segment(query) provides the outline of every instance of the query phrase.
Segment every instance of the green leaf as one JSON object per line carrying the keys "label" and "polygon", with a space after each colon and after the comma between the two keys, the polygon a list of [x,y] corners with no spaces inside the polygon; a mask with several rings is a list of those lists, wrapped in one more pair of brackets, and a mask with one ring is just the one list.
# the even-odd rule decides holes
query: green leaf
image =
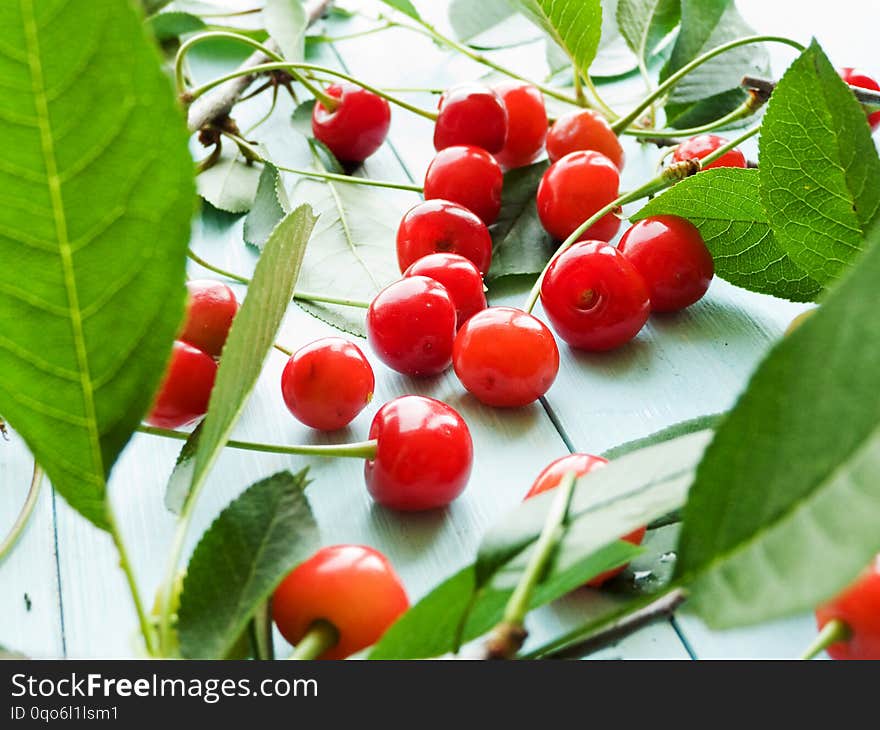
{"label": "green leaf", "polygon": [[528,18],[545,31],[556,44],[565,51],[582,74],[587,74],[598,50],[602,31],[602,6],[600,0],[511,0],[515,7],[519,8]]}
{"label": "green leaf", "polygon": [[700,431],[710,430],[716,428],[723,418],[725,414],[710,414],[679,422],[644,437],[623,443],[608,450],[601,455],[609,461],[618,459],[626,455],[647,447]]}
{"label": "green leaf", "polygon": [[217,163],[198,175],[196,179],[199,195],[217,209],[232,213],[244,213],[250,210],[255,200],[261,174],[260,168],[254,165],[247,165],[238,154],[227,155],[225,151],[228,146],[224,144],[224,154]]}
{"label": "green leaf", "polygon": [[197,436],[191,437],[199,440],[193,460],[190,493],[198,489],[223,449],[252,389],[257,381],[294,291],[306,248],[316,220],[308,205],[301,205],[281,221],[269,238],[257,264],[245,299],[233,322],[223,353],[210,399],[208,413]]}
{"label": "green leaf", "polygon": [[262,249],[272,232],[278,224],[290,210],[290,203],[283,185],[283,181],[280,173],[276,167],[270,163],[266,163],[261,173],[254,203],[245,220],[243,233],[244,239],[247,243]]}
{"label": "green leaf", "polygon": [[754,375],[744,395],[720,427],[699,468],[685,511],[676,575],[689,589],[692,607],[713,627],[739,626],[812,609],[849,583],[880,549],[880,425],[880,322],[876,315],[876,290],[880,272],[880,231],[874,231],[873,244],[856,268],[828,297],[821,307],[773,350]]}
{"label": "green leaf", "polygon": [[303,60],[305,49],[305,36],[309,22],[306,13],[300,0],[266,0],[263,12],[263,17],[265,28],[280,50],[282,55],[287,61],[298,62]]}
{"label": "green leaf", "polygon": [[162,41],[177,38],[182,35],[206,29],[205,23],[197,16],[182,12],[166,12],[155,15],[147,20],[147,26],[151,29],[157,40]]}
{"label": "green leaf", "polygon": [[167,485],[164,501],[166,508],[174,514],[180,514],[190,490],[195,462],[194,458],[198,450],[203,426],[203,421],[192,432],[179,453]]}
{"label": "green leaf", "polygon": [[490,228],[493,240],[493,259],[487,278],[488,282],[510,275],[539,274],[556,249],[556,244],[540,223],[535,198],[538,185],[548,166],[546,160],[521,168],[514,169],[505,173],[502,195],[502,206],[497,222]]}
{"label": "green leaf", "polygon": [[60,494],[98,527],[106,529],[105,484],[113,464],[148,407],[164,370],[184,309],[185,258],[193,208],[192,167],[184,121],[138,11],[129,3],[65,3],[61,0],[0,3],[3,51],[0,61],[0,116],[4,121],[4,148],[0,172],[0,252],[7,263],[0,271],[0,412],[22,436]]}
{"label": "green leaf", "polygon": [[631,220],[635,221],[657,215],[675,215],[688,219],[698,228],[714,258],[716,274],[736,285],[754,291],[800,302],[814,301],[822,290],[822,286],[796,265],[777,242],[761,201],[758,171],[720,168],[704,171],[677,184],[644,206]]}
{"label": "green leaf", "polygon": [[777,241],[797,265],[823,285],[841,275],[863,248],[863,233],[880,206],[880,162],[862,108],[815,41],[786,71],[774,92],[763,123],[760,144],[760,170],[761,196]]}
{"label": "green leaf", "polygon": [[148,16],[157,12],[170,3],[172,0],[139,0],[144,12]]}
{"label": "green leaf", "polygon": [[257,609],[262,606],[285,576],[319,547],[318,528],[304,493],[307,469],[294,476],[288,472],[282,472],[254,484],[225,508],[201,538],[190,560],[184,580],[178,613],[178,629],[182,656],[192,659],[221,659],[231,651]]}
{"label": "green leaf", "polygon": [[385,4],[403,13],[416,21],[421,21],[421,17],[415,7],[410,0],[380,0]]}
{"label": "green leaf", "polygon": [[448,14],[450,22],[456,37],[463,42],[469,41],[491,29],[513,15],[515,10],[508,0],[482,0],[478,4],[471,0],[452,0],[449,6]]}
{"label": "green leaf", "polygon": [[678,24],[681,13],[681,0],[620,0],[616,15],[618,27],[628,46],[644,64],[655,54],[662,41],[671,33]]}

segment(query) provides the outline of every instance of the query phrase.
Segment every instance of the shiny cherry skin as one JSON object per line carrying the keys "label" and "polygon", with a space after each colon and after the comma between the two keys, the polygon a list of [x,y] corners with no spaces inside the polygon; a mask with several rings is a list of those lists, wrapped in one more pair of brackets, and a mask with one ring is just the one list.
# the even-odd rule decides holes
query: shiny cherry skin
{"label": "shiny cherry skin", "polygon": [[364,476],[368,491],[376,502],[391,509],[410,512],[430,510],[446,506],[459,496],[468,483],[473,463],[473,444],[467,424],[453,408],[432,398],[410,395],[387,402],[374,416],[368,438],[377,440],[376,455],[365,462]]}
{"label": "shiny cherry skin", "polygon": [[[880,91],[880,84],[875,79],[856,69],[848,67],[839,69],[839,74],[845,83],[862,88],[875,91]],[[880,111],[867,114],[868,122],[872,130],[875,131],[880,127]]]}
{"label": "shiny cherry skin", "polygon": [[817,624],[820,630],[831,620],[840,620],[849,628],[850,636],[845,640],[831,645],[826,652],[835,660],[880,660],[880,555],[871,565],[853,584],[837,597],[816,611]]}
{"label": "shiny cherry skin", "polygon": [[487,225],[494,223],[500,211],[503,174],[500,166],[493,156],[484,150],[474,146],[454,146],[443,149],[435,156],[427,169],[424,187],[425,200],[442,199],[459,204],[476,214]]}
{"label": "shiny cherry skin", "polygon": [[345,428],[372,399],[375,385],[374,373],[364,354],[354,343],[339,337],[326,337],[313,342],[297,350],[288,360],[281,377],[281,390],[284,401],[291,414],[302,423],[318,430],[329,431]]}
{"label": "shiny cherry skin", "polygon": [[478,269],[470,260],[456,254],[438,253],[421,258],[410,266],[404,273],[405,277],[420,275],[433,279],[445,287],[455,307],[457,328],[461,327],[470,317],[487,307],[483,279]]}
{"label": "shiny cherry skin", "polygon": [[239,306],[234,293],[228,286],[220,282],[211,280],[193,280],[187,282],[188,298],[186,317],[183,330],[178,339],[191,345],[214,357],[219,357]]}
{"label": "shiny cherry skin", "polygon": [[[728,143],[727,139],[716,135],[706,134],[693,137],[677,146],[672,158],[676,162],[682,162],[694,158],[702,159]],[[725,167],[736,168],[747,168],[746,158],[740,149],[736,147],[702,169],[708,169]]]}
{"label": "shiny cherry skin", "polygon": [[500,152],[504,146],[508,128],[508,114],[502,99],[491,89],[478,83],[467,83],[450,88],[441,96],[438,106],[439,111],[434,130],[434,147],[438,151],[457,145],[472,145],[483,149],[490,153]]}
{"label": "shiny cherry skin", "polygon": [[385,99],[352,83],[333,83],[324,90],[327,95],[339,101],[337,108],[330,112],[320,101],[315,103],[312,118],[312,130],[315,138],[326,145],[340,161],[351,163],[362,163],[383,144],[388,132],[391,118],[390,106]]}
{"label": "shiny cherry skin", "polygon": [[504,168],[511,169],[521,167],[532,163],[543,149],[548,127],[548,121],[543,94],[534,85],[510,79],[494,85],[493,89],[501,99],[507,111],[508,123],[508,130],[504,147],[495,156],[497,160]]}
{"label": "shiny cherry skin", "polygon": [[[574,472],[578,478],[608,463],[603,457],[580,453],[574,453],[562,457],[550,463],[538,476],[525,498],[525,500],[557,487],[567,473]],[[619,567],[599,574],[586,583],[587,586],[597,588],[623,571],[627,567],[624,565]],[[641,527],[625,535],[621,539],[634,545],[640,545],[646,533],[646,527]]]}
{"label": "shiny cherry skin", "polygon": [[701,299],[708,289],[714,274],[714,264],[713,259],[699,231],[689,220],[675,216],[663,215],[644,219],[633,225],[624,235],[619,243],[618,250],[623,253],[641,274],[648,287],[652,311],[659,312],[673,312],[686,308]]}
{"label": "shiny cherry skin", "polygon": [[145,421],[148,425],[159,428],[173,429],[188,425],[207,413],[209,402],[217,371],[217,363],[211,356],[187,343],[175,341],[172,347],[171,358],[163,380],[150,412]]}
{"label": "shiny cherry skin", "polygon": [[642,276],[633,264],[612,245],[599,241],[577,243],[553,260],[547,270],[541,286],[541,300],[546,314],[557,334],[572,347],[589,351],[606,351],[621,346],[636,336],[646,322],[651,310],[648,288]]}
{"label": "shiny cherry skin", "polygon": [[399,226],[396,239],[398,263],[402,272],[423,256],[436,253],[452,253],[461,255],[473,262],[481,273],[487,273],[491,264],[492,240],[488,228],[478,216],[463,206],[447,200],[431,199],[417,204],[404,215]]}
{"label": "shiny cherry skin", "polygon": [[402,582],[385,556],[370,547],[346,544],[324,547],[288,574],[275,590],[271,601],[273,621],[287,641],[296,646],[317,621],[327,621],[335,627],[339,635],[338,642],[317,658],[328,660],[343,659],[376,643],[392,624],[410,607]]}
{"label": "shiny cherry skin", "polygon": [[416,376],[438,375],[450,366],[452,355],[452,348],[456,331],[456,313],[453,301],[446,289],[435,280],[422,276],[410,276],[393,283],[381,291],[370,304],[366,319],[367,340],[376,355],[390,368],[404,374]]}
{"label": "shiny cherry skin", "polygon": [[[615,200],[619,194],[619,170],[604,154],[592,151],[578,151],[570,153],[551,165],[544,174],[537,190],[537,205],[540,220],[545,230],[558,240],[565,240],[583,223],[594,214]],[[621,222],[615,214],[609,213],[584,232],[579,240],[591,239],[609,241],[617,232]]]}
{"label": "shiny cherry skin", "polygon": [[625,161],[625,154],[618,138],[605,118],[594,110],[574,110],[563,115],[554,122],[547,135],[546,145],[548,156],[551,162],[555,162],[571,152],[592,150],[603,154],[611,160],[618,169],[622,171]]}
{"label": "shiny cherry skin", "polygon": [[541,321],[521,310],[508,307],[491,307],[470,318],[458,332],[453,351],[453,361],[455,372],[464,387],[482,403],[497,407],[520,407],[532,403],[547,392],[555,380],[559,366],[559,351],[552,333]]}

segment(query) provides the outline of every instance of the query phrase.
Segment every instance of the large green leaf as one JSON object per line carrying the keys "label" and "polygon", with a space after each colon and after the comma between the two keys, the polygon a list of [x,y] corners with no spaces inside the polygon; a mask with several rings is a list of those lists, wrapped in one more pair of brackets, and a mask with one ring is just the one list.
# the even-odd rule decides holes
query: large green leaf
{"label": "large green leaf", "polygon": [[617,10],[616,18],[621,33],[629,47],[644,65],[657,50],[660,44],[678,24],[681,13],[681,0],[620,0]]}
{"label": "large green leaf", "polygon": [[848,584],[880,548],[880,321],[876,316],[877,282],[880,277],[880,235],[875,232],[873,245],[850,276],[835,289],[816,313],[780,343],[759,368],[742,398],[719,429],[700,466],[684,512],[677,576],[690,589],[692,606],[711,626],[724,627],[754,623],[812,608]]}
{"label": "large green leaf", "polygon": [[250,210],[254,203],[258,188],[261,174],[260,166],[246,164],[233,145],[226,143],[223,147],[223,152],[218,162],[200,174],[196,179],[199,195],[217,209],[232,213],[244,213]]}
{"label": "large green leaf", "polygon": [[56,488],[72,506],[98,526],[106,528],[104,487],[112,465],[148,407],[168,360],[171,343],[183,317],[185,259],[193,201],[192,167],[182,115],[137,11],[128,3],[68,3],[63,0],[23,0],[0,4],[3,50],[0,60],[0,117],[4,143],[0,172],[0,251],[6,264],[0,270],[0,411],[23,437]]}
{"label": "large green leaf", "polygon": [[421,19],[416,7],[412,4],[411,0],[380,0],[385,4],[403,13],[413,19],[417,21]]}
{"label": "large green leaf", "polygon": [[496,26],[514,14],[515,10],[508,0],[482,0],[478,4],[471,0],[452,0],[448,12],[450,23],[457,38],[462,41],[467,42]]}
{"label": "large green leaf", "polygon": [[776,241],[761,201],[758,171],[721,168],[706,170],[677,184],[647,204],[633,217],[633,221],[664,214],[680,216],[689,220],[698,228],[714,258],[716,274],[732,283],[750,290],[796,301],[814,301],[822,290],[822,286],[797,266]]}
{"label": "large green leaf", "polygon": [[599,47],[602,31],[602,7],[601,0],[511,0],[512,3],[537,25],[545,31],[556,44],[565,51],[582,74],[588,73]]}
{"label": "large green leaf", "polygon": [[294,476],[288,472],[282,472],[254,484],[222,511],[201,538],[191,558],[185,575],[178,614],[178,631],[182,656],[192,659],[221,659],[227,655],[243,632],[247,623],[284,577],[319,547],[318,529],[305,496],[306,470]]}
{"label": "large green leaf", "polygon": [[204,21],[192,14],[181,12],[163,12],[148,19],[147,25],[153,32],[158,41],[163,41],[176,38],[182,35],[206,29]]}
{"label": "large green leaf", "polygon": [[844,272],[863,247],[863,233],[880,208],[880,162],[862,109],[815,41],[789,68],[774,91],[762,129],[760,144],[760,178],[762,199],[777,241],[797,265],[824,285]]}
{"label": "large green leaf", "polygon": [[263,9],[263,17],[266,30],[281,51],[281,55],[288,61],[294,62],[303,61],[305,48],[305,36],[309,21],[301,0],[267,0]]}

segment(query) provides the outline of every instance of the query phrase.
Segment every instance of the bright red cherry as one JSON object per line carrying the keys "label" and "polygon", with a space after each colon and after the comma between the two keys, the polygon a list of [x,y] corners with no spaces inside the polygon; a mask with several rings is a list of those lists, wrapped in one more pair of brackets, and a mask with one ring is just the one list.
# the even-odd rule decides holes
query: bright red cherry
{"label": "bright red cherry", "polygon": [[829,646],[826,652],[835,660],[880,660],[880,555],[873,563],[848,589],[816,611],[817,624],[821,630],[830,620],[838,620],[844,623],[849,631],[849,638]]}
{"label": "bright red cherry", "polygon": [[541,286],[541,299],[543,307],[557,334],[572,347],[590,351],[604,351],[618,347],[635,337],[647,320],[651,307],[647,285],[638,270],[624,255],[611,245],[600,241],[576,243],[550,263]]}
{"label": "bright red cherry", "polygon": [[482,276],[476,266],[469,260],[456,254],[446,253],[438,253],[420,258],[405,271],[404,277],[420,275],[433,279],[445,287],[453,302],[456,312],[457,327],[459,328],[472,316],[487,307]]}
{"label": "bright red cherry", "polygon": [[593,110],[574,110],[563,115],[556,120],[548,132],[546,143],[548,155],[551,162],[555,162],[571,152],[592,150],[603,154],[611,160],[619,170],[623,169],[625,158],[623,147],[605,117]]}
{"label": "bright red cherry", "polygon": [[[880,91],[880,85],[875,79],[856,69],[847,67],[838,70],[842,79],[848,84],[862,88],[875,91]],[[875,131],[880,127],[880,111],[868,113],[868,122],[872,130]]]}
{"label": "bright red cherry", "polygon": [[390,125],[391,113],[388,102],[383,98],[352,83],[333,83],[325,89],[325,94],[340,101],[334,111],[329,111],[319,100],[315,104],[312,117],[312,128],[315,138],[326,145],[340,161],[359,164],[375,152],[385,140]]}
{"label": "bright red cherry", "polygon": [[366,320],[367,339],[377,356],[389,367],[401,373],[417,376],[437,375],[450,366],[456,327],[456,313],[453,301],[446,289],[438,282],[423,276],[411,276],[395,282],[384,289],[375,297],[368,310]]}
{"label": "bright red cherry", "polygon": [[[580,477],[608,463],[604,458],[587,454],[573,453],[560,458],[550,463],[538,476],[525,498],[528,499],[558,486],[566,474],[573,472]],[[623,571],[626,565],[599,574],[585,584],[588,586],[597,588]],[[634,545],[640,545],[646,533],[646,527],[641,527],[622,537],[621,539]]]}
{"label": "bright red cherry", "polygon": [[702,298],[708,289],[714,274],[713,259],[698,229],[688,220],[676,216],[664,215],[644,219],[631,227],[621,239],[618,248],[639,271],[648,287],[652,311],[661,312],[672,312],[686,308]]}
{"label": "bright red cherry", "polygon": [[282,373],[281,388],[284,401],[293,416],[306,425],[320,430],[329,431],[344,428],[359,414],[372,398],[375,384],[373,370],[361,350],[353,343],[339,337],[327,337],[313,342],[297,350],[289,359]]}
{"label": "bright red cherry", "polygon": [[[673,161],[682,162],[694,158],[702,159],[728,143],[727,139],[716,135],[707,134],[694,137],[678,145],[673,154]],[[725,167],[738,168],[747,168],[745,155],[736,147],[702,169],[708,169]]]}
{"label": "bright red cherry", "polygon": [[179,339],[214,357],[219,357],[239,306],[234,293],[227,285],[211,280],[194,280],[187,282],[188,300],[185,324]]}
{"label": "bright red cherry", "polygon": [[276,588],[271,601],[274,622],[286,640],[296,646],[317,621],[326,621],[333,625],[340,634],[337,643],[321,655],[319,659],[343,659],[377,642],[390,626],[409,608],[409,602],[401,581],[386,557],[372,548],[359,545],[336,545],[323,548],[292,571]]}
{"label": "bright red cherry", "polygon": [[492,256],[492,239],[487,227],[479,217],[464,206],[443,199],[433,199],[418,203],[404,215],[397,232],[397,256],[400,269],[403,273],[411,264],[424,256],[435,253],[455,253],[471,260],[482,274],[488,272]]}
{"label": "bright red cherry", "polygon": [[547,392],[555,380],[559,366],[559,352],[553,335],[541,321],[521,310],[508,307],[491,307],[470,318],[458,332],[453,351],[453,361],[456,374],[466,389],[479,400],[487,405],[499,407],[519,407],[532,403]]}
{"label": "bright red cherry", "polygon": [[171,358],[163,380],[150,412],[145,420],[147,424],[158,428],[173,429],[188,425],[206,413],[217,370],[217,364],[214,359],[202,351],[185,342],[175,341],[172,348]]}
{"label": "bright red cherry", "polygon": [[[565,240],[582,224],[594,214],[615,200],[619,194],[619,170],[604,154],[592,151],[579,151],[570,153],[551,165],[544,174],[537,190],[537,202],[539,217],[544,228],[557,240]],[[621,222],[615,214],[609,213],[584,232],[579,240],[592,239],[608,241],[617,233]]]}
{"label": "bright red cherry", "polygon": [[438,151],[457,145],[472,145],[493,153],[501,151],[505,143],[508,127],[508,115],[503,101],[491,88],[475,83],[467,83],[450,88],[439,98],[439,112],[434,131],[434,147]]}
{"label": "bright red cherry", "polygon": [[369,438],[377,440],[376,456],[366,461],[364,474],[368,491],[379,504],[399,511],[422,511],[447,506],[466,488],[473,464],[473,444],[467,425],[460,415],[448,405],[431,398],[409,395],[388,402],[376,413],[369,432]]}
{"label": "bright red cherry", "polygon": [[470,146],[456,146],[443,149],[434,157],[427,170],[424,187],[425,200],[442,199],[460,204],[474,213],[487,225],[494,223],[500,211],[503,174],[500,166],[493,156],[481,148]]}
{"label": "bright red cherry", "polygon": [[494,156],[503,167],[510,169],[527,165],[534,161],[543,148],[545,139],[547,135],[548,121],[543,95],[537,88],[530,84],[508,79],[497,84],[493,88],[501,99],[507,111],[508,123],[507,137],[503,148]]}

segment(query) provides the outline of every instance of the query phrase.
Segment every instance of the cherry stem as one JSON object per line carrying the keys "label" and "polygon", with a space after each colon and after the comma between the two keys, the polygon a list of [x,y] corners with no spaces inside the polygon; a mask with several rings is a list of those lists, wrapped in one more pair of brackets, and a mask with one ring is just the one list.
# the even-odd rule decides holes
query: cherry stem
{"label": "cherry stem", "polygon": [[37,503],[43,480],[43,471],[35,461],[31,481],[25,501],[19,514],[9,532],[0,544],[0,564],[9,555],[21,537],[27,525]]}
{"label": "cherry stem", "polygon": [[[359,300],[328,296],[310,292],[295,292],[293,300],[306,301],[366,309],[370,306],[369,302]],[[252,280],[248,278],[221,268],[207,261],[198,255],[190,248],[187,254],[189,258],[200,266],[221,276],[248,286]]]}
{"label": "cherry stem", "polygon": [[[847,84],[859,101],[871,111],[880,110],[880,92],[849,84]],[[742,86],[759,91],[764,95],[768,97],[775,90],[776,82],[767,79],[745,76],[742,80]]]}
{"label": "cherry stem", "polygon": [[[226,446],[233,449],[268,453],[325,457],[372,459],[376,456],[378,441],[374,439],[366,441],[343,444],[330,444],[284,445],[232,440],[227,441]],[[189,439],[192,434],[185,432],[142,425],[138,427],[138,431],[145,434],[185,441]]]}
{"label": "cherry stem", "polygon": [[737,39],[721,45],[711,50],[687,64],[670,76],[653,91],[649,94],[628,114],[622,117],[612,124],[615,134],[619,134],[628,128],[657,100],[664,95],[686,76],[703,64],[720,55],[736,48],[746,45],[767,42],[776,42],[791,46],[800,52],[806,50],[803,45],[791,39],[779,36],[767,35],[759,35]]}
{"label": "cherry stem", "polygon": [[721,128],[752,115],[760,108],[761,104],[756,104],[751,98],[729,113],[713,122],[696,127],[680,129],[671,128],[665,129],[643,129],[632,127],[625,129],[620,133],[646,140],[663,139],[678,137],[685,138],[710,132]]}
{"label": "cherry stem", "polygon": [[493,630],[485,646],[486,658],[497,659],[510,659],[519,651],[527,636],[524,624],[534,592],[546,570],[565,531],[565,524],[576,481],[576,472],[569,472],[564,475],[557,489],[548,511],[545,522],[525,569],[507,603],[500,623]]}
{"label": "cherry stem", "polygon": [[257,609],[249,624],[249,637],[255,659],[268,660],[274,659],[274,647],[272,641],[272,621],[268,602],[263,602]]}
{"label": "cherry stem", "polygon": [[394,27],[394,23],[390,21],[386,21],[385,23],[365,30],[338,36],[329,36],[323,35],[309,36],[308,40],[319,43],[335,43],[360,38],[384,31]]}
{"label": "cherry stem", "polygon": [[333,624],[323,619],[319,619],[311,624],[307,632],[297,644],[294,651],[290,656],[289,660],[315,660],[339,642],[339,632]]}
{"label": "cherry stem", "polygon": [[547,263],[536,280],[523,306],[525,312],[530,313],[539,299],[542,282],[548,268],[560,255],[577,242],[584,233],[602,218],[625,204],[653,195],[698,172],[754,135],[760,130],[760,125],[749,130],[716,150],[701,160],[696,158],[673,164],[666,168],[656,177],[635,190],[623,194],[582,223],[559,247]]}
{"label": "cherry stem", "polygon": [[198,98],[208,91],[236,78],[273,71],[287,71],[301,80],[302,74],[298,74],[299,71],[313,71],[337,77],[357,85],[366,90],[381,97],[394,104],[411,112],[433,121],[437,120],[437,114],[417,107],[376,87],[366,83],[344,72],[327,67],[314,64],[285,62],[264,63],[233,71],[204,84],[189,92],[185,92],[182,96],[191,102]]}
{"label": "cherry stem", "polygon": [[846,641],[850,638],[852,633],[848,625],[837,618],[827,622],[815,639],[800,657],[804,660],[811,660],[834,644]]}

